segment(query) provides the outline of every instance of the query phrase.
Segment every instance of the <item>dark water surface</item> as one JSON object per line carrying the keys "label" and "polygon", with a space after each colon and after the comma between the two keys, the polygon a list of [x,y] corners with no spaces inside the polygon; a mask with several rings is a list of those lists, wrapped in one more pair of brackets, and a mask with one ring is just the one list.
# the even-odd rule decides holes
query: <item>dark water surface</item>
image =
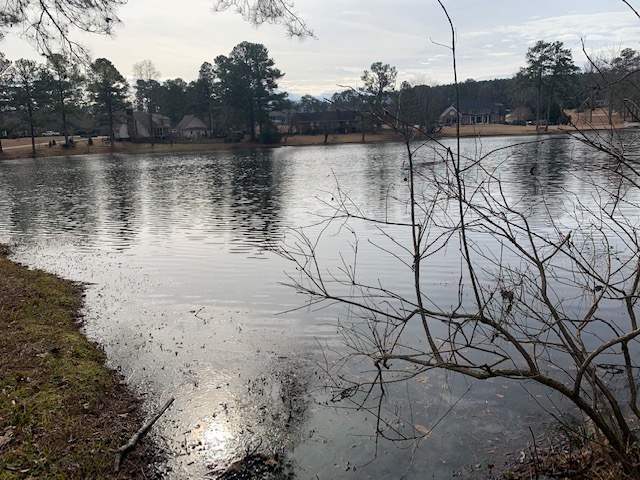
{"label": "dark water surface", "polygon": [[[447,478],[463,468],[485,468],[487,463],[504,464],[504,453],[520,451],[531,439],[528,426],[543,427],[550,419],[519,385],[499,382],[476,384],[434,373],[409,384],[413,405],[397,404],[404,418],[433,432],[418,444],[397,445],[372,439],[376,424],[366,414],[330,403],[322,389],[324,352],[342,347],[334,323],[343,313],[336,308],[290,311],[305,301],[282,284],[293,267],[265,248],[279,241],[286,228],[312,226],[329,213],[338,183],[353,202],[372,216],[406,218],[406,203],[388,201],[406,195],[403,147],[398,145],[352,145],[230,152],[128,156],[62,157],[0,162],[0,241],[14,245],[14,260],[89,284],[85,309],[87,334],[104,346],[111,363],[146,399],[150,412],[172,395],[176,402],[154,428],[166,439],[171,456],[169,478],[199,478],[250,451],[284,452],[289,472],[300,478]],[[507,147],[489,159],[501,173],[507,193],[532,208],[530,222],[536,223],[536,206],[543,196],[547,205],[564,202],[561,194],[583,172],[594,171],[601,160],[571,140],[553,140],[511,149],[516,139],[464,140],[462,147],[469,155],[480,155],[492,149]],[[405,266],[363,245],[360,273],[369,278],[385,277],[388,286],[403,292],[411,288]],[[431,261],[426,281],[436,302],[456,293],[458,276],[451,268],[458,252],[446,252]],[[318,251],[329,265],[340,262],[339,251],[347,245],[343,235],[326,235]],[[438,169],[439,156],[427,147],[419,150],[418,161]],[[363,225],[360,238],[375,238],[379,231]],[[392,232],[401,240],[407,239],[405,231]],[[534,180],[529,172],[534,165],[538,170]],[[531,388],[543,400],[546,393]]]}

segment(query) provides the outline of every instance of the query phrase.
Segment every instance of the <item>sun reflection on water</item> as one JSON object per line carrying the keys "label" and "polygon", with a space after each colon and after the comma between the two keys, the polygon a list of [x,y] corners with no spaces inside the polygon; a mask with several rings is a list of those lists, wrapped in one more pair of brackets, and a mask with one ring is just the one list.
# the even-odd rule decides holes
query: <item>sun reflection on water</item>
{"label": "sun reflection on water", "polygon": [[207,459],[209,464],[220,464],[228,461],[231,454],[232,446],[231,444],[233,436],[226,426],[219,422],[213,421],[204,430],[202,434],[202,442],[204,447],[207,452]]}

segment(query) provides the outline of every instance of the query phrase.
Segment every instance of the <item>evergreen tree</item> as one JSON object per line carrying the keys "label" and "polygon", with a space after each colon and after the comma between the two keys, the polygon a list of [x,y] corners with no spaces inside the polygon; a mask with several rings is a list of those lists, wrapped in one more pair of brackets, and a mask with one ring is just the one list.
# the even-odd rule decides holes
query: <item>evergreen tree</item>
{"label": "evergreen tree", "polygon": [[169,79],[163,82],[160,88],[161,89],[160,108],[171,120],[173,124],[177,124],[187,113],[192,113],[189,109],[189,104],[187,98],[187,92],[188,84],[180,77],[175,79]]}
{"label": "evergreen tree", "polygon": [[246,42],[242,42],[234,48],[228,57],[218,56],[215,61],[215,72],[219,82],[219,89],[220,95],[226,105],[238,111],[242,112],[251,140],[256,140],[255,125],[259,124],[261,133],[269,122],[268,112],[272,110],[287,94],[275,93],[278,86],[277,81],[284,75],[274,67],[275,63],[268,55],[268,50],[263,45]]}
{"label": "evergreen tree", "polygon": [[52,112],[59,116],[62,126],[62,130],[65,137],[65,145],[69,145],[69,138],[68,117],[71,112],[79,109],[82,102],[82,88],[84,79],[80,72],[76,63],[60,54],[51,54],[47,60],[47,67],[44,73],[45,86],[51,101],[47,106]]}
{"label": "evergreen tree", "polygon": [[27,122],[30,134],[32,147],[32,157],[36,157],[35,133],[36,121],[36,114],[42,107],[44,98],[42,86],[43,68],[33,60],[19,59],[11,66],[10,93],[10,102],[13,108],[22,113]]}
{"label": "evergreen tree", "polygon": [[519,75],[524,82],[535,85],[538,92],[536,106],[536,125],[540,125],[543,94],[547,94],[547,121],[545,127],[546,132],[551,116],[553,103],[557,92],[567,85],[568,79],[580,70],[573,63],[571,51],[563,46],[563,43],[558,41],[551,43],[540,40],[532,47],[528,49],[526,56],[527,66],[520,69]]}
{"label": "evergreen tree", "polygon": [[386,104],[391,97],[391,93],[394,91],[397,74],[396,68],[388,64],[382,64],[382,62],[376,62],[371,65],[370,70],[365,70],[360,80],[364,81],[364,86],[361,90],[369,97],[368,100],[370,104],[371,113],[377,118],[377,123],[380,128],[382,122],[380,118],[384,115],[386,108]]}
{"label": "evergreen tree", "polygon": [[124,114],[128,105],[127,96],[129,86],[124,78],[108,59],[100,58],[91,63],[88,90],[91,102],[93,106],[100,115],[102,119],[102,124],[108,125],[111,146],[113,149],[114,143],[114,129],[116,117]]}
{"label": "evergreen tree", "polygon": [[213,123],[216,101],[215,71],[212,64],[208,62],[204,62],[199,69],[199,74],[194,86],[194,91],[200,113],[206,123],[209,130],[213,130],[214,122]]}

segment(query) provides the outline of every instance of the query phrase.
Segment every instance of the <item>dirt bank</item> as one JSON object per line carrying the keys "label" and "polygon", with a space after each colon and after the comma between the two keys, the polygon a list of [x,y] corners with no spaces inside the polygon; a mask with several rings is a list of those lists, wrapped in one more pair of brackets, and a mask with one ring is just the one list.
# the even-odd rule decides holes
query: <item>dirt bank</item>
{"label": "dirt bank", "polygon": [[[226,143],[222,140],[182,141],[156,143],[153,147],[147,143],[116,142],[113,150],[106,139],[94,138],[91,146],[85,138],[76,138],[76,146],[71,149],[60,146],[64,141],[63,137],[36,138],[36,152],[38,157],[120,153],[129,154],[229,150],[268,147],[273,149],[274,145],[265,145],[250,142],[246,139],[239,143]],[[463,137],[516,136],[543,134],[559,134],[574,131],[578,128],[586,130],[599,130],[612,128],[606,117],[596,115],[589,118],[576,115],[576,126],[549,126],[547,132],[541,128],[538,132],[535,126],[522,126],[498,124],[462,125],[458,134]],[[32,154],[30,138],[2,140],[3,153],[0,155],[0,159],[30,158]],[[293,135],[282,138],[281,146],[320,145],[324,144],[324,135]],[[365,134],[364,143],[393,142],[403,141],[403,136],[390,129],[384,129],[379,132]],[[327,145],[339,144],[362,143],[362,133],[328,135]],[[455,137],[458,133],[456,127],[444,127],[435,137]],[[616,117],[613,127],[617,129],[624,128],[622,121]],[[55,140],[57,145],[49,146],[49,140]]]}
{"label": "dirt bank", "polygon": [[116,373],[105,366],[106,357],[99,347],[88,340],[79,329],[78,313],[82,303],[82,287],[41,271],[29,269],[8,260],[6,247],[0,246],[0,383],[0,479],[42,478],[95,479],[118,479],[161,478],[152,465],[158,448],[146,439],[122,464],[120,473],[114,473],[116,451],[143,425],[145,415],[140,401],[122,382]]}

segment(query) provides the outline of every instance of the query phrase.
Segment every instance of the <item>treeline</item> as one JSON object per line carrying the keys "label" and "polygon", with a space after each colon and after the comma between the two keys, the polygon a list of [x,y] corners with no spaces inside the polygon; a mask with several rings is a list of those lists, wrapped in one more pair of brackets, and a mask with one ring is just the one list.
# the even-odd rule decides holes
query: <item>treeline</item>
{"label": "treeline", "polygon": [[525,54],[525,64],[513,78],[482,81],[468,79],[456,85],[414,85],[404,81],[399,88],[395,88],[396,69],[392,66],[375,63],[363,75],[364,87],[359,90],[349,89],[336,93],[329,99],[320,100],[308,95],[303,97],[296,107],[300,111],[309,112],[338,108],[367,112],[374,116],[392,115],[399,123],[432,129],[438,125],[440,115],[450,106],[455,104],[456,100],[497,103],[504,105],[514,123],[534,121],[538,124],[564,123],[571,121],[564,112],[569,109],[591,111],[596,108],[603,108],[611,116],[616,111],[624,120],[639,121],[640,90],[639,85],[640,55],[635,49],[625,48],[616,54],[591,58],[588,67],[581,69],[575,65],[570,51],[560,42],[539,41]]}
{"label": "treeline", "polygon": [[575,66],[570,51],[560,42],[539,41],[529,49],[524,60],[525,64],[513,78],[484,81],[467,80],[455,85],[413,85],[407,82],[396,87],[397,68],[377,61],[362,76],[364,86],[360,89],[346,89],[325,100],[306,95],[296,102],[291,101],[286,92],[278,91],[278,82],[282,75],[264,45],[242,42],[227,55],[218,55],[212,63],[203,62],[196,80],[188,82],[180,78],[159,81],[160,75],[151,61],[145,60],[134,65],[135,81],[130,85],[108,59],[100,58],[85,67],[62,55],[50,54],[44,64],[22,59],[11,62],[0,54],[0,129],[4,136],[18,135],[35,137],[41,130],[54,129],[66,134],[65,145],[69,140],[69,136],[100,131],[113,137],[115,127],[126,120],[133,110],[147,112],[150,126],[152,114],[162,114],[175,126],[185,115],[194,114],[204,121],[211,135],[223,135],[233,129],[247,132],[251,139],[266,142],[278,141],[278,131],[268,115],[276,111],[314,112],[340,109],[353,111],[368,117],[371,126],[384,116],[395,118],[399,124],[416,125],[429,129],[438,125],[440,114],[458,99],[499,103],[512,113],[515,122],[535,121],[548,124],[568,120],[562,115],[565,109],[591,109],[601,106],[630,120],[638,120],[640,100],[637,78],[640,67],[640,53],[628,47],[614,55],[591,59],[590,66],[582,70]]}
{"label": "treeline", "polygon": [[188,82],[180,78],[159,81],[160,74],[151,61],[145,60],[134,65],[135,80],[131,86],[108,58],[97,59],[84,68],[72,59],[55,54],[48,56],[46,63],[41,64],[31,60],[21,59],[11,62],[2,55],[0,59],[0,124],[3,136],[37,136],[41,130],[54,129],[64,133],[66,145],[71,135],[102,132],[113,137],[115,127],[129,119],[133,110],[144,112],[150,116],[158,114],[168,117],[173,127],[186,115],[193,113],[205,121],[210,132],[225,132],[233,128],[242,128],[253,139],[262,134],[262,141],[269,141],[269,112],[292,106],[286,100],[288,94],[278,92],[278,81],[283,75],[275,66],[264,45],[242,42],[233,49],[228,56],[220,55],[211,63],[203,62],[196,80]]}

